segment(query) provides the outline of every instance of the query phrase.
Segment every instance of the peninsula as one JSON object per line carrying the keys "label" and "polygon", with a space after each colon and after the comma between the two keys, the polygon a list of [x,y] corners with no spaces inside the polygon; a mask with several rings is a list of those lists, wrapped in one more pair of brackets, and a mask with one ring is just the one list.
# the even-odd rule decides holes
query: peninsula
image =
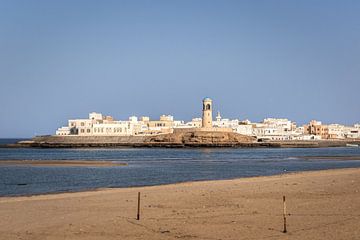
{"label": "peninsula", "polygon": [[170,115],[162,115],[159,120],[152,120],[148,117],[144,116],[139,119],[135,116],[131,116],[128,121],[116,121],[113,117],[94,112],[90,113],[88,119],[73,119],[68,121],[68,125],[58,129],[54,135],[44,136],[38,136],[29,141],[23,141],[7,147],[115,147],[125,146],[130,147],[330,147],[349,146],[358,147],[360,143],[360,123],[351,127],[337,124],[324,125],[319,121],[311,121],[308,125],[298,126],[293,122],[287,119],[267,118],[261,123],[253,123],[248,120],[231,120],[222,118],[219,111],[216,117],[216,121],[213,121],[213,100],[207,97],[202,100],[202,118],[195,118],[190,122],[176,120]]}

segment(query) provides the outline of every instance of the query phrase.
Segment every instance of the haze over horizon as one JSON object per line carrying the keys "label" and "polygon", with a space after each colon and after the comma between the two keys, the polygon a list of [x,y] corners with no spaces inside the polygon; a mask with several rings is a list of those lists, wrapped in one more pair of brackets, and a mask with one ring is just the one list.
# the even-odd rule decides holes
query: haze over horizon
{"label": "haze over horizon", "polygon": [[87,118],[89,112],[94,111],[113,116],[117,119],[127,119],[130,115],[147,116],[156,119],[163,114],[173,114],[175,119],[186,120],[201,116],[201,100],[207,96],[213,99],[215,113],[219,110],[224,118],[248,119],[254,122],[270,117],[287,118],[301,125],[315,119],[328,123],[338,123],[350,125],[360,122],[359,92],[360,84],[360,2],[347,0],[297,1],[128,1],[13,1],[0,0],[0,126],[0,137],[30,137],[36,134],[52,134],[70,118]]}

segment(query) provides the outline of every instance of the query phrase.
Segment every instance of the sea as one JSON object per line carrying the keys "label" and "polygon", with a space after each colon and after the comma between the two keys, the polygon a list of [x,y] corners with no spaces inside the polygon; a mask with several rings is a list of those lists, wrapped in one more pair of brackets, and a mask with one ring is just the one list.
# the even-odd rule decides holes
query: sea
{"label": "sea", "polygon": [[[68,149],[36,148],[0,148],[0,160],[73,160],[106,161],[127,163],[127,166],[110,166],[106,167],[86,166],[67,167],[16,165],[0,164],[0,196],[18,196],[91,190],[101,188],[116,188],[157,185],[194,181],[228,179],[258,176],[264,176],[303,171],[345,168],[360,167],[360,160],[342,160],[326,159],[326,156],[360,156],[360,147],[342,147],[340,148],[90,148]],[[15,143],[20,139],[0,139],[0,144]],[[324,160],[313,158],[315,156],[325,156]],[[309,158],[300,158],[305,156]]]}

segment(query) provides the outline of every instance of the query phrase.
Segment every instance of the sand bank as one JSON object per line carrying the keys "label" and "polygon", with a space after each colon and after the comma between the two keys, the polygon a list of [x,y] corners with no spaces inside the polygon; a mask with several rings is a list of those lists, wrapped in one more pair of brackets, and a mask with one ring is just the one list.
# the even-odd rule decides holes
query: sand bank
{"label": "sand bank", "polygon": [[104,161],[82,160],[29,160],[0,160],[0,166],[3,165],[22,165],[27,166],[25,165],[34,166],[38,166],[59,167],[75,167],[79,166],[88,167],[102,167],[121,166],[125,166],[128,164],[120,162]]}
{"label": "sand bank", "polygon": [[[194,182],[169,185],[137,188],[107,189],[89,192],[67,193],[26,197],[0,197],[0,239],[144,239],[148,240],[169,239],[308,239],[360,239],[360,169],[342,169],[281,175],[275,176],[216,181]],[[288,233],[282,233],[282,195],[287,197],[288,221]],[[137,191],[141,191],[141,221],[136,221]]]}
{"label": "sand bank", "polygon": [[343,161],[350,160],[360,160],[360,156],[299,156],[301,157],[296,157],[298,158],[310,160],[345,160]]}

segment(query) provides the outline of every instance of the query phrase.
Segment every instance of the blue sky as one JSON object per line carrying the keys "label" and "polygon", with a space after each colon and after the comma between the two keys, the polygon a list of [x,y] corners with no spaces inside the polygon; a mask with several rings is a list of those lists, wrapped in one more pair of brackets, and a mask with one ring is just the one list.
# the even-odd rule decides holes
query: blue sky
{"label": "blue sky", "polygon": [[70,118],[87,117],[88,112],[97,111],[124,120],[130,115],[147,115],[154,119],[163,114],[172,114],[177,119],[189,120],[201,116],[201,99],[207,95],[213,99],[215,111],[219,110],[224,117],[259,121],[267,117],[285,117],[302,124],[314,118],[329,123],[355,124],[360,121],[359,93],[360,85],[360,1],[307,0],[228,1],[198,0],[194,1],[35,1],[0,0],[0,137],[30,137],[36,134],[51,134]]}

